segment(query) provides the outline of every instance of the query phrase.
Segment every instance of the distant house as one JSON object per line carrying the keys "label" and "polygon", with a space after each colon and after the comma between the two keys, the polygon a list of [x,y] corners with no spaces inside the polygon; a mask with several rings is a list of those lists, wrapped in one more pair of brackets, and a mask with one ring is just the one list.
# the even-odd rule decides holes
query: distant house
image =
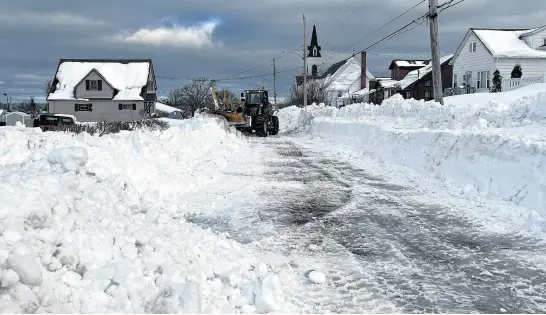
{"label": "distant house", "polygon": [[49,112],[61,114],[73,114],[79,122],[106,121],[125,121],[138,120],[149,117],[155,110],[155,105],[157,90],[156,79],[151,59],[61,59],[58,65],[47,99],[49,106]]}
{"label": "distant house", "polygon": [[[426,65],[410,72],[404,76],[402,80],[394,80],[390,79],[384,80],[380,80],[372,82],[370,88],[374,90],[370,97],[370,103],[380,104],[385,99],[396,94],[400,94],[406,99],[412,99],[429,101],[434,99],[434,95],[432,77],[432,62],[426,61]],[[449,62],[453,59],[453,54],[451,54],[440,58],[442,81],[442,88],[448,88],[452,86],[452,73],[453,69]],[[393,72],[395,68],[390,67]]]}
{"label": "distant house", "polygon": [[[366,53],[364,52],[360,54],[360,58],[355,55],[347,59],[335,63],[320,75],[316,78],[324,81],[324,89],[326,90],[327,98],[326,103],[331,106],[339,107],[354,102],[358,102],[367,101],[368,90],[370,81],[376,79],[371,72],[367,70]],[[296,79],[296,84],[301,85],[304,77],[299,75]],[[307,78],[310,79],[316,79],[312,76]]]}
{"label": "distant house", "polygon": [[391,72],[391,80],[401,80],[410,72],[417,69],[425,67],[431,61],[427,60],[393,60],[388,68]]}
{"label": "distant house", "polygon": [[510,79],[512,70],[516,64],[521,64],[523,77],[532,83],[533,80],[543,80],[546,73],[546,25],[532,29],[489,29],[473,28],[469,29],[457,50],[451,62],[453,66],[453,87],[464,88],[469,92],[488,92],[492,84],[493,72],[498,69],[506,84],[511,84]]}

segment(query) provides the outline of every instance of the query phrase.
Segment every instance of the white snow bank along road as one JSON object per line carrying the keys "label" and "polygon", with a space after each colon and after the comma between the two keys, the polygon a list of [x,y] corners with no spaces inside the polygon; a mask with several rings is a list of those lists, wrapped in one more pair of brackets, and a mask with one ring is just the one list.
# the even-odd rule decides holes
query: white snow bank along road
{"label": "white snow bank along road", "polygon": [[99,137],[86,134],[74,135],[13,127],[0,128],[0,286],[0,310],[4,313],[26,312],[72,313],[143,312],[161,313],[170,312],[267,312],[285,308],[281,276],[271,271],[272,266],[260,264],[237,243],[185,222],[183,205],[171,203],[170,199],[183,200],[185,194],[214,193],[214,186],[224,179],[222,172],[235,157],[244,155],[249,146],[244,139],[228,131],[214,119],[194,118],[162,132],[143,131],[125,132]]}
{"label": "white snow bank along road", "polygon": [[[445,106],[436,103],[402,99],[399,95],[386,100],[381,106],[366,104],[355,104],[339,109],[321,106],[311,106],[306,109],[291,107],[284,109],[279,113],[282,131],[302,131],[350,146],[389,163],[405,165],[427,176],[431,174],[437,178],[460,187],[462,194],[495,196],[529,209],[528,216],[530,221],[546,218],[546,92],[546,85],[540,84],[520,90],[503,93],[505,98],[517,98],[512,103],[501,103],[497,94],[489,94],[456,96],[456,105],[449,105],[452,100],[446,97]],[[488,95],[498,101],[485,101]],[[469,101],[464,105],[465,96]],[[510,97],[511,93],[520,97]]]}

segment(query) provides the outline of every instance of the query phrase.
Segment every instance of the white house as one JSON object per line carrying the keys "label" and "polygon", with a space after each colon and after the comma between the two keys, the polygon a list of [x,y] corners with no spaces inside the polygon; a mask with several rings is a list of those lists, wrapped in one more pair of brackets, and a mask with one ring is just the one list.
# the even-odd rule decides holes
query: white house
{"label": "white house", "polygon": [[503,85],[509,81],[513,69],[516,64],[521,64],[523,77],[529,81],[538,80],[543,80],[546,73],[546,25],[533,29],[485,29],[473,28],[469,29],[454,55],[451,63],[453,67],[453,81],[454,87],[469,87],[474,89],[478,92],[487,92],[491,86],[494,71],[498,69],[504,80]]}
{"label": "white house", "polygon": [[49,104],[49,112],[53,113],[74,115],[79,122],[108,121],[129,121],[138,120],[149,117],[155,110],[155,105],[157,90],[156,79],[151,59],[61,59],[58,65],[47,100]]}
{"label": "white house", "polygon": [[350,95],[359,95],[359,97],[365,97],[369,88],[370,81],[375,78],[371,72],[367,70],[366,53],[362,52],[359,58],[355,55],[345,60],[343,60],[334,64],[323,73],[320,78],[324,80],[324,85],[327,92],[327,100],[330,105],[339,106],[347,104],[349,100]]}

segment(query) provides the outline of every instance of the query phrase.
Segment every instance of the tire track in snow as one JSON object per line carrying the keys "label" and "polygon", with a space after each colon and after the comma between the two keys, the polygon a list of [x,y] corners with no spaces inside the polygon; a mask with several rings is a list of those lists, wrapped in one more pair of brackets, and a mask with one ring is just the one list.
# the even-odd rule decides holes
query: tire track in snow
{"label": "tire track in snow", "polygon": [[[499,313],[501,308],[509,312],[544,312],[546,307],[545,271],[510,256],[521,251],[543,251],[534,241],[507,235],[489,234],[481,231],[479,227],[456,215],[456,210],[416,201],[416,192],[411,189],[388,183],[348,164],[314,151],[296,139],[291,142],[284,139],[270,138],[254,144],[263,155],[268,168],[261,174],[239,176],[250,186],[249,191],[260,196],[262,202],[238,205],[241,215],[217,221],[212,227],[219,231],[228,231],[236,239],[258,250],[280,253],[289,258],[302,275],[300,289],[291,293],[291,301],[307,312],[399,312],[476,312]],[[312,284],[302,276],[309,270],[318,267],[326,271],[329,282],[322,285]]]}

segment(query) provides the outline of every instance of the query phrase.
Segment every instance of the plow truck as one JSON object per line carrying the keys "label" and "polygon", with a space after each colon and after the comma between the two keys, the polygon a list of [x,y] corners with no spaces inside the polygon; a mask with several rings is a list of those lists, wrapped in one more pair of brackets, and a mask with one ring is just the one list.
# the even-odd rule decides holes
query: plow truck
{"label": "plow truck", "polygon": [[209,113],[225,117],[230,125],[241,131],[251,133],[255,131],[257,136],[262,137],[266,137],[269,135],[277,135],[279,131],[279,120],[276,114],[276,107],[269,102],[268,91],[264,89],[260,89],[246,90],[241,94],[241,98],[236,110],[229,110],[224,97],[224,103],[221,105],[213,87],[211,90],[215,108],[214,110],[210,110]]}

